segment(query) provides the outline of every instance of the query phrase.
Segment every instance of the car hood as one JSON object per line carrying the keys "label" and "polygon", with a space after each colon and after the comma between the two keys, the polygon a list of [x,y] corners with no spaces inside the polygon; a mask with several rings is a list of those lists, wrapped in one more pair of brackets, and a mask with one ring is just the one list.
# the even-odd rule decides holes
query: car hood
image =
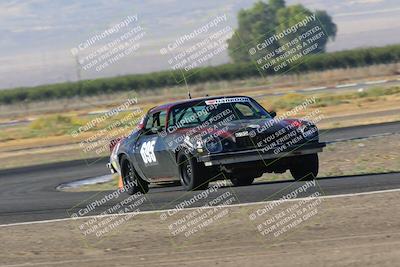
{"label": "car hood", "polygon": [[274,133],[290,125],[297,127],[301,125],[306,123],[305,121],[294,119],[285,119],[281,120],[273,119],[255,119],[251,120],[239,120],[231,121],[220,126],[222,127],[217,127],[216,131],[220,130],[222,129],[231,134],[247,131],[250,132],[254,131],[256,133]]}
{"label": "car hood", "polygon": [[250,120],[236,120],[227,122],[219,125],[218,123],[211,125],[207,127],[189,128],[178,130],[182,133],[186,133],[190,132],[190,135],[196,135],[205,133],[218,135],[222,137],[232,137],[240,133],[245,134],[246,130],[250,134],[271,134],[276,132],[290,125],[297,127],[304,124],[307,124],[308,122],[302,120],[294,119],[284,119],[280,120],[276,119],[254,119]]}

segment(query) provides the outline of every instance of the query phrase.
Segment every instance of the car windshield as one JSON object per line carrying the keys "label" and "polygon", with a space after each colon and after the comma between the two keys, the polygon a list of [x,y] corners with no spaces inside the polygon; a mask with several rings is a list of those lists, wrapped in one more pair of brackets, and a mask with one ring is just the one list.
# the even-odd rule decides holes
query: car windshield
{"label": "car windshield", "polygon": [[220,121],[248,120],[257,119],[266,119],[271,118],[270,114],[259,105],[258,103],[251,99],[246,97],[238,97],[234,98],[224,98],[208,100],[199,102],[194,105],[192,104],[187,104],[179,105],[172,109],[170,116],[168,125],[180,128],[194,127],[201,124],[210,123],[216,123]]}

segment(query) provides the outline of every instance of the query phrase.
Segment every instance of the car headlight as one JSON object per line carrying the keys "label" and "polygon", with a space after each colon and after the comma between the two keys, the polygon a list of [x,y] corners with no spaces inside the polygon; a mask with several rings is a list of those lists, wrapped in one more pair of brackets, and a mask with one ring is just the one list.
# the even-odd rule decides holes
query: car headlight
{"label": "car headlight", "polygon": [[213,137],[211,138],[207,138],[207,140],[205,140],[205,145],[204,145],[206,150],[210,153],[217,153],[222,152],[223,148],[221,141],[218,137]]}

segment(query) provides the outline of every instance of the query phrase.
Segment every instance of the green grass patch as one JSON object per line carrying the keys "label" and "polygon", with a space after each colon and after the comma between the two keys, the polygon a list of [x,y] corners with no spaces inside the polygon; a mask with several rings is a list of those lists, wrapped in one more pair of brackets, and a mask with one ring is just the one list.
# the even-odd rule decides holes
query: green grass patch
{"label": "green grass patch", "polygon": [[33,135],[40,136],[45,136],[52,135],[54,136],[67,134],[74,128],[84,125],[85,121],[76,117],[59,115],[54,115],[41,117],[32,122],[29,126],[29,130],[31,130]]}

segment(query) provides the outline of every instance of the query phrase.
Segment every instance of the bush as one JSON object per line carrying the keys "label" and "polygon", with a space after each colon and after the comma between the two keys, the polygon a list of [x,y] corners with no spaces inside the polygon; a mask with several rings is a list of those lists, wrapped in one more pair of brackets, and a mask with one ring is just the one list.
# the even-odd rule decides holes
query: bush
{"label": "bush", "polygon": [[29,128],[32,130],[37,131],[45,135],[50,132],[56,135],[66,134],[74,127],[82,126],[85,123],[79,119],[75,117],[70,117],[59,115],[53,115],[41,117],[37,119],[30,123]]}

